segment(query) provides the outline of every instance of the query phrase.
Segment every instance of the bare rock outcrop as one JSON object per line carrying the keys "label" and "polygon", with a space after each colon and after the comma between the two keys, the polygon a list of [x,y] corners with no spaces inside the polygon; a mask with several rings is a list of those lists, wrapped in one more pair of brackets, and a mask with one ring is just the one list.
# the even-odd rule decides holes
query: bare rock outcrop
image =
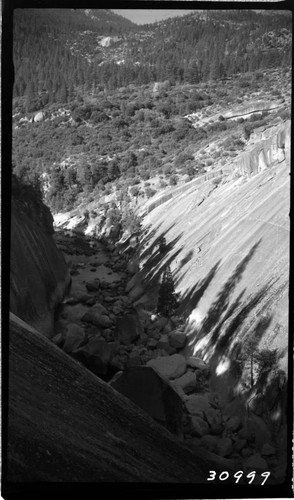
{"label": "bare rock outcrop", "polygon": [[62,299],[70,283],[70,275],[63,255],[57,248],[52,237],[53,229],[53,219],[49,209],[39,200],[12,197],[11,226],[10,277],[10,310],[21,318],[37,328],[47,336],[52,336],[54,308]]}
{"label": "bare rock outcrop", "polygon": [[248,151],[241,155],[239,162],[239,170],[241,174],[246,175],[255,174],[272,166],[275,161],[281,162],[282,160],[290,161],[290,133],[291,135],[290,119],[283,124],[274,128],[271,132],[269,136],[263,138]]}

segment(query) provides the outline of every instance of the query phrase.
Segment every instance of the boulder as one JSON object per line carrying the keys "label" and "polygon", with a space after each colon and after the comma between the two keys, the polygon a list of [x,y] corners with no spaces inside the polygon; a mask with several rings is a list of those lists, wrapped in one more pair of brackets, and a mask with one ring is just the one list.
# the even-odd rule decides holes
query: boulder
{"label": "boulder", "polygon": [[127,367],[141,366],[142,364],[141,358],[139,354],[137,353],[130,353],[129,357],[126,363]]}
{"label": "boulder", "polygon": [[89,322],[93,323],[95,325],[103,328],[107,328],[111,326],[113,324],[112,323],[109,317],[105,315],[102,315],[97,312],[94,314],[89,315],[89,313],[87,313],[83,316],[82,321]]}
{"label": "boulder", "polygon": [[196,378],[194,373],[190,371],[188,371],[185,373],[180,377],[174,380],[173,384],[178,387],[182,389],[185,393],[187,393],[195,391],[197,387]]}
{"label": "boulder", "polygon": [[184,332],[174,331],[169,334],[169,338],[170,344],[171,346],[177,349],[180,349],[184,347],[186,343],[187,339],[187,337],[185,333]]}
{"label": "boulder", "polygon": [[228,419],[225,424],[225,428],[230,431],[235,432],[239,430],[242,424],[241,425],[241,421],[240,417],[236,416]]}
{"label": "boulder", "polygon": [[86,339],[86,334],[84,329],[80,326],[74,323],[69,323],[71,324],[68,324],[64,333],[63,332],[64,343],[62,347],[63,351],[67,352],[65,353],[70,353],[77,349]]}
{"label": "boulder", "polygon": [[207,423],[202,418],[197,416],[193,416],[191,419],[191,434],[195,436],[200,437],[204,436],[205,434],[209,434],[209,427]]}
{"label": "boulder", "polygon": [[167,325],[168,321],[168,319],[166,317],[162,316],[156,319],[154,323],[156,327],[160,330],[161,330]]}
{"label": "boulder", "polygon": [[112,371],[112,367],[111,363],[113,358],[117,355],[119,348],[119,342],[111,342],[109,343],[104,340],[98,339],[93,338],[84,346],[76,350],[71,355],[76,359],[82,362],[88,369],[94,373],[99,376],[106,376]]}
{"label": "boulder", "polygon": [[91,312],[96,313],[96,312],[102,315],[107,315],[108,313],[107,309],[102,305],[103,304],[98,303],[94,305],[94,306],[90,308],[88,312],[91,313]]}
{"label": "boulder", "polygon": [[244,439],[240,438],[241,439],[237,439],[234,444],[234,451],[238,452],[238,453],[245,448],[246,444],[247,444],[247,440],[243,438]]}
{"label": "boulder", "polygon": [[132,289],[140,284],[144,278],[143,272],[137,272],[127,283],[125,289],[126,293],[129,293]]}
{"label": "boulder", "polygon": [[106,328],[111,327],[112,323],[108,315],[108,312],[105,307],[100,304],[96,304],[96,305],[90,308],[84,315],[81,320],[85,322],[93,323],[94,325]]}
{"label": "boulder", "polygon": [[204,411],[204,416],[209,425],[210,431],[213,434],[220,434],[223,430],[222,420],[220,411],[212,408],[209,408]]}
{"label": "boulder", "polygon": [[225,457],[231,454],[233,450],[233,444],[231,439],[227,437],[223,438],[221,438],[218,442],[216,448],[216,453],[221,456],[224,457]]}
{"label": "boulder", "polygon": [[139,263],[134,259],[130,259],[130,260],[127,265],[127,270],[129,274],[134,275],[140,270]]}
{"label": "boulder", "polygon": [[265,459],[261,457],[260,453],[256,453],[252,455],[244,462],[244,467],[247,472],[250,472],[254,470],[258,473],[262,473],[263,472],[268,471],[268,465]]}
{"label": "boulder", "polygon": [[170,347],[168,335],[161,335],[159,340],[158,343],[158,348],[162,348],[165,349]]}
{"label": "boulder", "polygon": [[254,453],[252,449],[248,447],[244,447],[241,451],[241,455],[243,458],[247,458],[252,455],[254,454],[252,453]]}
{"label": "boulder", "polygon": [[264,456],[272,456],[276,454],[276,450],[273,446],[268,443],[265,443],[262,448],[261,451],[261,455]]}
{"label": "boulder", "polygon": [[57,334],[53,337],[51,339],[52,342],[59,347],[62,347],[64,341],[64,337],[62,333],[59,333]]}
{"label": "boulder", "polygon": [[223,415],[224,421],[226,421],[233,417],[234,417],[238,416],[243,424],[246,413],[246,409],[244,403],[241,402],[239,398],[234,398],[228,403],[227,403],[223,409]]}
{"label": "boulder", "polygon": [[219,437],[214,435],[207,434],[202,436],[199,443],[201,447],[205,448],[206,449],[211,452],[215,453],[217,448],[217,445],[220,440],[220,438]]}
{"label": "boulder", "polygon": [[121,343],[125,345],[129,345],[135,342],[143,333],[143,328],[140,321],[139,316],[135,313],[131,313],[125,315],[117,320],[116,326],[115,328],[114,335]]}
{"label": "boulder", "polygon": [[187,358],[187,365],[193,368],[204,370],[209,369],[209,367],[201,358],[191,356]]}
{"label": "boulder", "polygon": [[158,344],[157,340],[152,338],[147,341],[147,347],[152,350],[156,349],[156,348]]}
{"label": "boulder", "polygon": [[185,405],[188,412],[192,415],[196,415],[202,417],[203,417],[205,411],[206,411],[212,408],[211,407],[206,397],[199,395],[190,395],[192,396],[188,396],[186,402],[185,400]]}
{"label": "boulder", "polygon": [[138,367],[130,367],[115,377],[110,383],[112,387],[128,398],[145,411],[157,421],[169,429],[169,431],[179,436],[182,436],[182,403],[181,399],[168,380],[164,378],[150,366]]}
{"label": "boulder", "polygon": [[88,291],[96,291],[100,289],[100,282],[98,278],[97,279],[90,281],[86,282],[86,287]]}
{"label": "boulder", "polygon": [[170,356],[161,356],[151,360],[146,365],[155,369],[159,374],[164,376],[170,379],[174,379],[179,377],[185,373],[186,369],[186,362],[185,357],[179,354],[174,354]]}
{"label": "boulder", "polygon": [[131,289],[128,295],[131,301],[136,301],[142,297],[145,293],[146,291],[145,287],[141,284],[139,284],[137,285]]}

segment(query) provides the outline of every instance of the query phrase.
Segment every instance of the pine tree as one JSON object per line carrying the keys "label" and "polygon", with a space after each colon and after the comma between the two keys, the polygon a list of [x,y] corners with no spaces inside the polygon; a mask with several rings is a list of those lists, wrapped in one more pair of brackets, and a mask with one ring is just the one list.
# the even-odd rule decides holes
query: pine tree
{"label": "pine tree", "polygon": [[169,266],[166,266],[164,273],[163,272],[162,282],[159,290],[159,294],[157,306],[157,312],[167,317],[172,315],[179,304],[176,295],[174,288],[174,284],[172,274]]}

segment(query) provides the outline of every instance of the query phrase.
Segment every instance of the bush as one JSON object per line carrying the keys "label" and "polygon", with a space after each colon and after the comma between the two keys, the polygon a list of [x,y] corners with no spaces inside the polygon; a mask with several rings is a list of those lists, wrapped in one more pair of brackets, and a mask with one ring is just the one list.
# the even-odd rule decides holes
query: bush
{"label": "bush", "polygon": [[170,176],[169,180],[169,184],[172,186],[173,186],[177,185],[178,179],[176,175],[174,174]]}
{"label": "bush", "polygon": [[148,199],[152,197],[156,194],[157,191],[154,189],[148,186],[145,190],[146,195]]}

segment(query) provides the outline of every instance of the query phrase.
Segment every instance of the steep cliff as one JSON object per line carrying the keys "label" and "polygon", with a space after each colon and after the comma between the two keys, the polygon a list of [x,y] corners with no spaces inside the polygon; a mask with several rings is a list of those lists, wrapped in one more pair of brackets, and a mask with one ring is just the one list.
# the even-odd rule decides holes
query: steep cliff
{"label": "steep cliff", "polygon": [[240,157],[239,168],[240,173],[246,175],[255,174],[273,165],[274,162],[281,162],[286,159],[287,162],[290,163],[290,142],[291,126],[290,119],[284,123],[267,131],[259,138],[253,137],[255,144]]}
{"label": "steep cliff", "polygon": [[48,208],[39,200],[26,193],[21,195],[13,193],[11,211],[11,240],[10,263],[10,310],[22,319],[36,327],[46,336],[50,336],[52,332],[53,319],[55,307],[62,298],[70,282],[70,275],[62,253],[58,250],[52,237],[53,229],[52,216]]}

